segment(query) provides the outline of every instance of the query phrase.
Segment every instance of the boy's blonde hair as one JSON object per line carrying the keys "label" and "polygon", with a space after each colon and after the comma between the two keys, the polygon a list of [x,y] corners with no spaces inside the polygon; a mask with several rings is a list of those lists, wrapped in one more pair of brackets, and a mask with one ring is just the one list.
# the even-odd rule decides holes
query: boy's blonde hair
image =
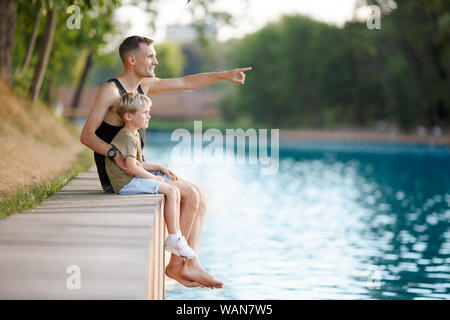
{"label": "boy's blonde hair", "polygon": [[119,102],[118,113],[122,119],[126,111],[127,112],[133,114],[135,113],[140,106],[147,106],[147,105],[151,106],[152,103],[150,98],[145,95],[137,93],[130,92],[125,94],[121,97]]}

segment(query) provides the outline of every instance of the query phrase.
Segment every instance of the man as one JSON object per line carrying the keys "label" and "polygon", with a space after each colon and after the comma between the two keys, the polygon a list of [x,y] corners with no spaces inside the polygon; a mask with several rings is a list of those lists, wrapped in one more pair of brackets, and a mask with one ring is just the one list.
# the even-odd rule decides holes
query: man
{"label": "man", "polygon": [[[145,94],[158,94],[181,90],[190,90],[202,88],[223,80],[243,85],[246,78],[244,72],[252,69],[250,68],[235,69],[228,71],[203,73],[191,75],[179,78],[165,79],[160,79],[155,76],[154,70],[158,63],[152,40],[144,37],[132,36],[125,39],[118,49],[125,69],[121,75],[102,84],[97,94],[96,99],[87,119],[81,134],[80,141],[85,145],[95,151],[95,158],[100,180],[105,191],[109,191],[111,187],[105,168],[105,155],[115,161],[118,166],[130,173],[127,169],[121,155],[110,143],[119,130],[123,127],[123,121],[117,112],[117,105],[121,95],[127,92],[137,92]],[[206,210],[206,201],[204,192],[197,186],[186,181],[179,179],[168,182],[178,188],[181,196],[180,217],[180,227],[189,244],[195,251],[197,255],[195,259],[184,260],[172,254],[169,263],[166,268],[166,275],[171,278],[188,287],[201,287],[221,288],[222,284],[201,267],[198,250],[200,235]]]}

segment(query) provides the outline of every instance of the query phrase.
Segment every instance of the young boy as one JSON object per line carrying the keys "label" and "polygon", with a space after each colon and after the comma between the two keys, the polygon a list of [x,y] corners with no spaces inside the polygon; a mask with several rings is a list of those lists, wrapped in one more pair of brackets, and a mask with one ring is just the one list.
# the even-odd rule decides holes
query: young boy
{"label": "young boy", "polygon": [[[144,129],[148,127],[150,116],[151,99],[146,96],[136,93],[127,93],[120,98],[118,109],[118,113],[122,118],[125,125],[114,138],[111,143],[114,149],[110,153],[106,159],[106,170],[114,191],[119,194],[136,194],[149,193],[153,194],[158,193],[165,195],[164,216],[169,235],[166,239],[164,246],[168,251],[180,257],[189,259],[195,257],[195,252],[187,243],[180,230],[179,221],[180,199],[179,190],[166,182],[170,179],[178,180],[178,177],[171,171],[159,165],[147,163],[143,163],[142,158],[141,141],[138,129]],[[133,177],[128,175],[126,171],[117,166],[114,160],[117,150],[121,153],[124,159],[128,170],[135,175]]]}

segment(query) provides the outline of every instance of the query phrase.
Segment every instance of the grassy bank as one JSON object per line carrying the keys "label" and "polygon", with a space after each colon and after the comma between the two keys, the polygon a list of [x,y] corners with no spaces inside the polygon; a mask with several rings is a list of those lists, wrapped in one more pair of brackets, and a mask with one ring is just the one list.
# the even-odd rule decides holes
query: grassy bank
{"label": "grassy bank", "polygon": [[0,81],[0,117],[1,121],[0,130],[0,219],[14,213],[32,208],[58,190],[79,172],[87,169],[93,162],[92,156],[79,142],[79,129],[73,124],[62,118],[58,118],[48,106],[38,103],[33,103],[27,99],[16,96],[4,82]]}
{"label": "grassy bank", "polygon": [[0,201],[0,220],[16,212],[22,212],[33,208],[54,194],[81,172],[83,172],[87,170],[94,164],[91,150],[86,148],[81,151],[78,156],[76,161],[70,169],[47,180],[20,188],[11,192],[2,194],[2,198]]}

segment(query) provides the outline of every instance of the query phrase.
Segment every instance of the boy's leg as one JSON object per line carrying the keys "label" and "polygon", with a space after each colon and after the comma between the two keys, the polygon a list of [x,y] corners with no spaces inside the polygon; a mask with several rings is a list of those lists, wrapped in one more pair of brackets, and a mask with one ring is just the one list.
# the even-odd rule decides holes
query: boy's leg
{"label": "boy's leg", "polygon": [[121,194],[155,194],[157,193],[164,194],[165,198],[164,213],[164,217],[169,234],[176,234],[179,229],[180,231],[179,220],[179,215],[180,199],[179,192],[176,187],[174,187],[166,183],[162,183],[152,179],[138,178],[134,178],[118,192]]}
{"label": "boy's leg", "polygon": [[[169,233],[176,233],[177,230],[180,230],[179,219],[180,198],[181,199],[180,193],[177,187],[150,179],[134,178],[131,182],[122,188],[119,192],[120,194],[124,194],[161,193],[165,195],[166,199],[164,209],[164,216]],[[195,281],[181,277],[179,268],[172,269],[169,265],[166,268],[166,275],[175,280],[188,287],[198,287],[203,285]],[[182,267],[183,259],[173,254],[171,256],[171,261],[180,261]],[[175,206],[171,207],[171,202],[176,202]],[[172,227],[175,222],[175,231]],[[175,209],[175,214],[171,211]],[[169,195],[169,199],[167,199],[167,195]]]}
{"label": "boy's leg", "polygon": [[164,214],[164,218],[166,223],[167,229],[169,234],[176,234],[179,229],[180,231],[179,222],[178,210],[179,206],[178,193],[176,189],[168,184],[162,182],[159,187],[158,193],[165,195]]}

